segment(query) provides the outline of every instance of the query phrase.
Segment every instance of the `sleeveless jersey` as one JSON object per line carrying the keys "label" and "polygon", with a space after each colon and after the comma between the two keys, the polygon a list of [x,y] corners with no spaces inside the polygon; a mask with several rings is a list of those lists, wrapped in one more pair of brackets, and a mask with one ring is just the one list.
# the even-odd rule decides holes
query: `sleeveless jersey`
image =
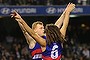
{"label": "sleeveless jersey", "polygon": [[60,60],[61,59],[62,47],[60,43],[53,43],[51,44],[46,46],[46,50],[43,52],[42,53],[43,60]]}
{"label": "sleeveless jersey", "polygon": [[[42,60],[42,52],[40,44],[39,45],[36,41],[35,47],[32,49],[30,49],[31,55],[33,60]],[[46,36],[42,36],[42,38],[46,39]]]}

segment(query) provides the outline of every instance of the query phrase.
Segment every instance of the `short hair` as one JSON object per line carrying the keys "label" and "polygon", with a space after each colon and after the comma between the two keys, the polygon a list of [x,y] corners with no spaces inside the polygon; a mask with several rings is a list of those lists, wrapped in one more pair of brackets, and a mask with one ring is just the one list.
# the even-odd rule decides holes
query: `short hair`
{"label": "short hair", "polygon": [[32,29],[35,29],[37,25],[38,24],[42,25],[44,24],[40,21],[37,21],[32,24]]}

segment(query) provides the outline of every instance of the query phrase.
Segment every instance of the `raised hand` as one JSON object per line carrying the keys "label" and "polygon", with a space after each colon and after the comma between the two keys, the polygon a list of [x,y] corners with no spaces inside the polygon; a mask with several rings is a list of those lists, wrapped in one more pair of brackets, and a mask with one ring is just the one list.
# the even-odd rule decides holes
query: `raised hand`
{"label": "raised hand", "polygon": [[15,10],[13,12],[12,10],[11,17],[11,18],[14,17],[16,21],[21,21],[22,18],[21,17]]}
{"label": "raised hand", "polygon": [[71,3],[69,3],[66,8],[65,11],[70,13],[71,12],[74,10],[75,6],[75,4]]}

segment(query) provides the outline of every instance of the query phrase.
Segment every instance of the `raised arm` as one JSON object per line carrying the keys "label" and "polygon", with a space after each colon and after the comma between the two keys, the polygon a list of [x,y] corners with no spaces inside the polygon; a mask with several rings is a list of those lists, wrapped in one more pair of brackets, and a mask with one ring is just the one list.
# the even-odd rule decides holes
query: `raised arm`
{"label": "raised arm", "polygon": [[16,11],[14,11],[12,12],[15,13],[10,15],[12,16],[16,19],[15,20],[21,23],[25,29],[29,34],[29,35],[35,39],[37,43],[38,42],[41,46],[44,46],[42,47],[46,46],[46,40],[45,40],[40,36],[31,29],[27,24]]}
{"label": "raised arm", "polygon": [[70,3],[70,4],[67,9],[65,15],[64,21],[62,26],[60,30],[60,31],[64,37],[62,38],[65,38],[67,27],[69,22],[69,18],[70,14],[75,7],[75,4]]}
{"label": "raised arm", "polygon": [[29,48],[33,48],[34,47],[36,42],[27,32],[23,26],[19,21],[18,23],[24,35],[27,42],[29,46]]}
{"label": "raised arm", "polygon": [[64,11],[59,18],[55,23],[55,25],[59,28],[60,28],[64,20],[66,11],[68,7],[70,4],[70,2],[65,9]]}

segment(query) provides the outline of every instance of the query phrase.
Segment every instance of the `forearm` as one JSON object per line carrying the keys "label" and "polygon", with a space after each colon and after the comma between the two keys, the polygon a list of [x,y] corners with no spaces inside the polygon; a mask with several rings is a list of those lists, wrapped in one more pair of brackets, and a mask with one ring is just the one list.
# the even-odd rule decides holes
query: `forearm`
{"label": "forearm", "polygon": [[34,40],[26,31],[25,33],[23,33],[25,37],[26,41],[28,44],[29,46],[30,44],[30,42]]}
{"label": "forearm", "polygon": [[70,13],[68,11],[65,15],[65,17],[62,28],[60,30],[61,34],[62,32],[63,38],[65,38],[67,27],[68,26]]}
{"label": "forearm", "polygon": [[26,31],[22,24],[19,22],[18,21],[19,26],[21,29],[23,33],[23,35]]}
{"label": "forearm", "polygon": [[70,13],[74,10],[72,9],[75,9],[75,4],[71,3],[68,5],[68,8],[66,10],[64,22],[63,24],[65,28],[66,29],[68,25]]}
{"label": "forearm", "polygon": [[20,22],[21,23],[26,31],[29,32],[30,35],[34,35],[35,33],[27,24],[22,18]]}
{"label": "forearm", "polygon": [[60,28],[62,24],[65,17],[65,11],[64,11],[57,21],[56,20],[55,25],[59,28]]}
{"label": "forearm", "polygon": [[66,29],[68,25],[69,22],[70,12],[66,12],[65,17],[63,24],[65,28]]}
{"label": "forearm", "polygon": [[23,26],[19,21],[18,23],[23,33],[28,44],[30,44],[30,40],[31,38],[29,34],[28,34]]}

